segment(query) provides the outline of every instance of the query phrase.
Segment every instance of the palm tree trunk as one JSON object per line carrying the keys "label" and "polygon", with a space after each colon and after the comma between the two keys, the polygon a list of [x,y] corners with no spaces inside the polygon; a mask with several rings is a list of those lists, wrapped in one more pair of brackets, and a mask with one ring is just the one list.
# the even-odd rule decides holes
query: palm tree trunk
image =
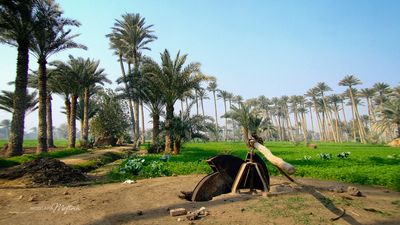
{"label": "palm tree trunk", "polygon": [[46,106],[47,114],[46,112],[47,120],[47,144],[49,148],[55,148],[53,136],[53,128],[52,111],[52,101],[51,103],[52,98],[51,94],[48,94],[47,97],[46,102]]}
{"label": "palm tree trunk", "polygon": [[47,124],[46,109],[47,87],[46,62],[46,60],[42,58],[38,60],[39,68],[38,86],[39,92],[38,101],[39,99],[38,116],[39,116],[38,121],[39,125],[38,126],[38,143],[36,151],[38,154],[47,152],[48,151],[47,142]]}
{"label": "palm tree trunk", "polygon": [[173,154],[176,155],[180,154],[181,144],[181,139],[179,138],[175,138],[173,146]]}
{"label": "palm tree trunk", "polygon": [[350,91],[349,89],[351,99],[352,101],[352,105],[354,108],[354,110],[356,118],[358,124],[359,132],[361,140],[362,143],[366,143],[366,136],[364,127],[359,114],[357,106],[355,102],[354,97],[350,86]]}
{"label": "palm tree trunk", "polygon": [[184,100],[180,100],[181,105],[181,109],[180,116],[182,120],[183,118],[184,108],[183,101]]}
{"label": "palm tree trunk", "polygon": [[[227,119],[225,116],[225,128],[224,132],[225,130],[224,135],[224,141],[227,141]],[[226,104],[226,100],[224,99],[223,98],[224,104],[225,115],[227,113]]]}
{"label": "palm tree trunk", "polygon": [[216,127],[217,136],[216,138],[218,142],[219,130],[218,120],[217,109],[217,103],[216,98],[215,91],[213,91],[214,104],[215,116],[215,125]]}
{"label": "palm tree trunk", "polygon": [[[309,108],[310,118],[312,131],[314,134],[315,130],[314,127],[314,123],[313,118],[311,105]],[[310,136],[313,137],[313,135]]]}
{"label": "palm tree trunk", "polygon": [[15,84],[15,89],[14,93],[15,95],[13,103],[13,112],[11,126],[11,130],[8,143],[7,156],[15,156],[22,155],[23,151],[24,119],[25,121],[25,106],[27,91],[28,76],[29,54],[29,43],[28,41],[25,43],[18,42],[18,49],[17,64]]}
{"label": "palm tree trunk", "polygon": [[249,142],[249,132],[248,128],[244,127],[242,127],[243,137],[244,142],[245,142],[247,147],[249,148],[250,147]]}
{"label": "palm tree trunk", "polygon": [[142,129],[141,142],[144,143],[145,143],[145,125],[144,116],[143,103],[144,102],[140,101],[140,113],[141,115]]}
{"label": "palm tree trunk", "polygon": [[172,135],[172,122],[173,118],[174,108],[173,104],[171,104],[167,103],[166,108],[166,114],[165,127],[166,131],[165,144],[165,153],[167,154],[171,153],[171,146],[173,142]]}
{"label": "palm tree trunk", "polygon": [[306,121],[304,113],[302,113],[301,115],[302,121],[302,125],[303,131],[304,143],[306,147],[308,145],[308,141],[307,136],[308,136],[307,131]]}
{"label": "palm tree trunk", "polygon": [[341,102],[342,106],[342,112],[344,121],[347,126],[347,120],[346,116],[345,109],[343,101]]}
{"label": "palm tree trunk", "polygon": [[74,95],[71,96],[71,101],[70,105],[71,107],[70,111],[69,124],[69,128],[68,137],[69,141],[68,142],[68,147],[71,148],[75,148],[76,144],[76,112],[77,102],[78,96]]}
{"label": "palm tree trunk", "polygon": [[160,116],[157,114],[153,113],[152,118],[153,123],[152,136],[152,144],[154,145],[158,142],[159,128],[160,120]]}
{"label": "palm tree trunk", "polygon": [[135,99],[133,103],[134,107],[134,114],[135,128],[135,132],[134,143],[137,148],[139,145],[139,136],[140,132],[139,121],[139,103],[138,99]]}
{"label": "palm tree trunk", "polygon": [[132,138],[136,137],[135,136],[135,123],[133,109],[132,101],[132,97],[129,90],[127,82],[127,79],[124,66],[123,63],[122,54],[119,54],[119,60],[122,74],[123,78],[123,82],[125,86],[126,92],[128,96],[128,105],[130,117],[132,124],[132,128],[133,136]]}
{"label": "palm tree trunk", "polygon": [[195,94],[196,108],[196,115],[199,115],[199,108],[198,99],[197,90],[195,90]]}
{"label": "palm tree trunk", "polygon": [[83,110],[83,118],[82,123],[83,121],[83,127],[81,128],[82,136],[82,141],[81,145],[84,147],[87,147],[88,145],[88,141],[89,123],[89,100],[90,102],[89,95],[89,88],[85,88],[84,92],[83,101],[84,105]]}
{"label": "palm tree trunk", "polygon": [[200,101],[201,101],[202,112],[203,118],[205,116],[204,107],[203,100],[201,97]]}

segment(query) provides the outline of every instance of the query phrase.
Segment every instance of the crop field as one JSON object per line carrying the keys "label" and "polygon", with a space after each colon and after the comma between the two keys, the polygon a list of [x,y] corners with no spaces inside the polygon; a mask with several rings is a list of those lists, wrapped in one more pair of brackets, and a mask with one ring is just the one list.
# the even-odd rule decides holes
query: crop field
{"label": "crop field", "polygon": [[[269,142],[264,144],[276,155],[295,166],[297,171],[294,176],[315,178],[327,180],[333,180],[370,185],[378,185],[388,187],[400,191],[400,149],[393,148],[380,145],[368,145],[352,143],[344,143],[340,144],[330,143],[317,143],[317,148],[313,149],[300,145],[296,145],[286,142]],[[144,172],[137,175],[146,177],[153,176],[157,176],[163,173],[167,175],[175,174],[180,175],[186,174],[207,173],[212,172],[205,160],[213,156],[220,154],[231,154],[239,157],[244,158],[246,154],[246,148],[243,143],[227,142],[210,142],[208,143],[188,143],[184,145],[180,155],[171,157],[168,161],[162,165],[152,165],[152,169],[144,166]],[[149,166],[153,161],[159,161],[162,155],[148,155],[143,157]],[[268,163],[266,164],[272,175],[280,175],[275,167]],[[348,152],[341,157],[336,156],[346,152]],[[117,171],[114,171],[113,177]],[[149,172],[145,170],[154,170]]]}
{"label": "crop field", "polygon": [[[37,140],[35,139],[27,139],[29,140],[24,140],[23,146],[25,147],[23,148],[33,148],[37,146]],[[54,139],[54,144],[58,147],[66,147],[68,145],[68,141],[65,139],[56,139],[55,141]],[[1,140],[0,141],[0,145],[1,147],[5,145],[7,142],[8,141],[3,139]]]}

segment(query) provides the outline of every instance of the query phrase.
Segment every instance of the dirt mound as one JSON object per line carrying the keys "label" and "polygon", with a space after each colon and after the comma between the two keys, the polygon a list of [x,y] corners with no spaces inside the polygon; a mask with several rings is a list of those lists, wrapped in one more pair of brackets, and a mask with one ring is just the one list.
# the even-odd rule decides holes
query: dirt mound
{"label": "dirt mound", "polygon": [[33,183],[40,184],[50,185],[57,184],[63,184],[79,182],[89,180],[86,176],[78,170],[74,169],[70,167],[64,163],[56,159],[46,158],[40,158],[35,160],[27,162],[19,166],[14,167],[9,169],[4,172],[0,173],[0,178],[7,179],[14,179],[23,177],[33,181]]}

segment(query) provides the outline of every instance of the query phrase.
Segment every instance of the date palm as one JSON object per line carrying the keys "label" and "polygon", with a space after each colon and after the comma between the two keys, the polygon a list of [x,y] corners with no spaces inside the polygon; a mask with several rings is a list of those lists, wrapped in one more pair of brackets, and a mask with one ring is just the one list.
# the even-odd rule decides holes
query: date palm
{"label": "date palm", "polygon": [[216,92],[218,91],[217,87],[217,83],[216,78],[212,78],[208,85],[207,90],[211,92],[212,92],[213,96],[214,105],[215,119],[215,129],[217,133],[217,142],[218,140],[219,133],[218,116],[217,103]]}
{"label": "date palm", "polygon": [[381,118],[382,118],[378,123],[378,127],[384,130],[390,129],[394,125],[396,129],[397,134],[397,138],[400,138],[400,98],[393,98],[389,100],[388,100],[383,104],[383,108],[379,113]]}
{"label": "date palm", "polygon": [[111,81],[107,78],[103,68],[99,68],[100,61],[88,59],[84,60],[82,58],[78,58],[78,62],[83,63],[83,71],[79,74],[80,84],[83,90],[83,105],[84,103],[83,112],[83,130],[81,130],[82,134],[82,138],[81,143],[82,146],[87,147],[88,143],[89,123],[89,112],[91,91],[93,91],[97,85],[102,85],[102,86],[106,83],[111,83]]}
{"label": "date palm", "polygon": [[15,97],[13,103],[13,112],[11,126],[11,131],[9,136],[7,156],[12,156],[21,155],[23,152],[23,142],[24,128],[25,112],[26,108],[25,105],[27,93],[29,54],[29,46],[31,45],[32,37],[33,25],[36,18],[36,14],[37,2],[32,0],[21,1],[15,0],[4,0],[0,2],[0,43],[6,44],[17,48],[17,64],[15,82]]}
{"label": "date palm", "polygon": [[362,83],[358,78],[353,75],[347,75],[339,82],[339,86],[347,86],[348,88],[350,99],[351,99],[352,105],[351,105],[355,115],[355,119],[357,124],[358,124],[358,130],[362,144],[367,142],[366,137],[366,135],[363,123],[362,123],[358,109],[352,87],[356,85],[362,84]]}
{"label": "date palm", "polygon": [[323,108],[325,116],[326,116],[327,126],[330,131],[331,136],[336,143],[338,138],[337,136],[336,138],[336,132],[335,134],[334,128],[332,124],[332,116],[327,104],[325,97],[325,93],[333,90],[324,82],[319,82],[316,86],[315,88],[319,91],[323,104]]}
{"label": "date palm", "polygon": [[360,93],[359,94],[360,96],[365,98],[367,105],[368,109],[369,123],[371,127],[372,122],[376,122],[375,114],[373,108],[372,98],[375,96],[376,90],[372,88],[362,88],[364,89],[360,89]]}
{"label": "date palm", "polygon": [[[171,153],[171,146],[173,142],[172,135],[172,121],[174,117],[174,103],[181,98],[184,93],[198,87],[202,81],[206,81],[208,77],[200,73],[200,63],[190,63],[185,66],[187,55],[180,55],[179,51],[173,60],[168,50],[165,50],[161,55],[161,65],[156,65],[155,61],[147,61],[142,67],[157,68],[161,68],[161,72],[159,69],[154,69],[154,71],[146,73],[150,80],[158,86],[166,104],[166,112],[165,127],[166,131],[165,144],[165,153]],[[175,154],[179,154],[179,152],[174,152]]]}
{"label": "date palm", "polygon": [[[144,50],[151,50],[147,45],[157,39],[152,30],[153,25],[146,25],[145,20],[146,19],[139,14],[131,13],[127,13],[122,16],[122,20],[116,20],[112,28],[112,32],[113,33],[109,34],[110,40],[117,44],[118,48],[122,48],[123,55],[128,65],[128,75],[126,76],[126,80],[128,88],[130,91],[134,80],[130,77],[136,76],[140,76],[140,72],[139,68],[141,61],[141,52]],[[139,139],[139,96],[135,95],[131,93],[130,96],[134,102],[134,109],[135,129],[135,135],[134,139],[136,143]],[[134,65],[134,72],[131,71],[131,66]]]}
{"label": "date palm", "polygon": [[72,40],[79,35],[70,35],[71,30],[66,28],[69,26],[74,26],[78,27],[80,23],[74,20],[68,18],[62,17],[63,12],[60,10],[60,6],[52,0],[48,0],[44,1],[38,1],[37,15],[37,19],[34,24],[33,38],[30,49],[32,54],[37,58],[39,67],[38,74],[39,106],[38,114],[39,114],[38,139],[37,153],[48,152],[47,139],[47,131],[46,102],[48,93],[47,92],[47,71],[46,69],[47,59],[54,54],[68,49],[77,48],[86,49],[85,46],[76,43]]}
{"label": "date palm", "polygon": [[[227,104],[227,99],[229,96],[229,92],[222,90],[218,90],[219,93],[217,95],[218,98],[223,100],[224,104],[225,115],[227,113],[227,109],[226,102]],[[225,121],[224,136],[224,141],[227,141],[227,117],[225,117]]]}
{"label": "date palm", "polygon": [[209,99],[209,98],[205,89],[204,88],[200,88],[197,92],[199,100],[200,100],[200,102],[202,110],[202,115],[205,116],[204,105],[203,100],[208,99]]}

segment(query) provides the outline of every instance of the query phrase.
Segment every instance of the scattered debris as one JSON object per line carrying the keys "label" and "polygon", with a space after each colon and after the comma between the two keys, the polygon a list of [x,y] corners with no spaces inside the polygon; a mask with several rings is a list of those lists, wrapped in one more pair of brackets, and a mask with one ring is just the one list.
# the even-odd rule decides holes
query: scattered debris
{"label": "scattered debris", "polygon": [[139,210],[137,212],[136,210],[136,215],[141,216],[143,215],[143,211]]}
{"label": "scattered debris", "polygon": [[186,209],[184,208],[175,208],[177,209],[172,209],[168,212],[170,212],[170,216],[177,216],[186,215],[187,213]]}
{"label": "scattered debris", "polygon": [[38,201],[38,197],[34,195],[31,195],[28,200],[30,202]]}
{"label": "scattered debris", "polygon": [[67,195],[69,195],[69,193],[70,192],[66,191],[62,194]]}
{"label": "scattered debris", "polygon": [[243,212],[246,210],[243,208],[241,208],[240,211]]}
{"label": "scattered debris", "polygon": [[332,218],[330,218],[331,221],[335,221],[339,219],[344,216],[346,212],[344,208],[340,208],[342,212],[339,216]]}
{"label": "scattered debris", "polygon": [[126,180],[122,183],[125,184],[131,184],[136,183],[136,181],[128,179],[129,180]]}
{"label": "scattered debris", "polygon": [[349,186],[347,189],[348,194],[352,196],[359,196],[357,197],[363,196],[361,192],[358,188],[353,186]]}
{"label": "scattered debris", "polygon": [[188,213],[186,217],[189,221],[191,221],[199,219],[204,217],[210,215],[210,214],[206,209],[205,207],[201,207],[200,209],[195,211],[196,212],[188,212]]}
{"label": "scattered debris", "polygon": [[80,171],[69,166],[59,160],[50,158],[39,158],[34,160],[27,162],[21,165],[10,168],[1,173],[0,174],[0,178],[10,179],[14,179],[24,177],[36,184],[50,185],[57,184],[62,184],[78,182],[87,181],[88,178]]}

